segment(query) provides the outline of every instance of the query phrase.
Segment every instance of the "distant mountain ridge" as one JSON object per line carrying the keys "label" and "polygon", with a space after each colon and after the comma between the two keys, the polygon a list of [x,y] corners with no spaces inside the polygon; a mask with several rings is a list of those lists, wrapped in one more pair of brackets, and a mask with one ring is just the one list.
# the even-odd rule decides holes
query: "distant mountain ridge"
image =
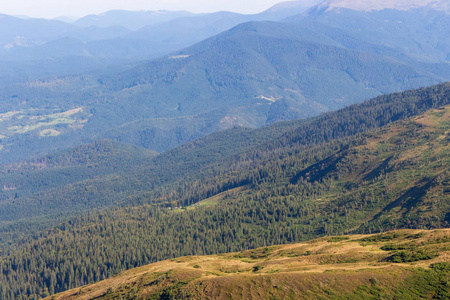
{"label": "distant mountain ridge", "polygon": [[[147,61],[101,75],[68,76],[41,80],[25,80],[0,86],[4,113],[20,112],[2,122],[2,161],[7,162],[23,159],[38,153],[42,154],[58,146],[62,148],[104,137],[162,152],[215,131],[236,126],[258,127],[280,121],[312,116],[381,94],[443,82],[450,79],[450,64],[448,59],[450,51],[449,26],[444,26],[449,20],[449,15],[433,12],[425,14],[422,10],[361,12],[346,10],[340,13],[326,12],[300,14],[284,22],[247,22],[192,46],[152,61]],[[82,46],[73,38],[63,42],[69,44],[74,53],[88,50],[98,56],[123,57],[150,46],[145,42],[138,47],[124,39],[117,46],[113,40],[88,43]],[[210,28],[202,26],[203,20],[214,28],[223,28],[242,21],[243,16],[229,13],[217,13],[194,18],[184,18],[171,21],[187,32],[193,30],[204,36],[211,34]],[[57,121],[62,123],[41,122],[39,127],[25,125],[37,125],[36,119],[29,120],[29,106],[40,109],[38,114],[52,116],[57,112],[83,108],[83,112]],[[161,27],[161,32],[173,46],[189,34],[170,35],[170,28]],[[138,33],[151,37],[159,44],[158,35],[150,35],[155,28]],[[57,44],[42,53],[52,53]],[[112,53],[106,53],[104,49],[111,49]],[[46,136],[51,129],[54,135]],[[113,47],[103,47],[110,42]]]}
{"label": "distant mountain ridge", "polygon": [[[96,70],[119,63],[128,63],[138,60],[153,59],[183,48],[248,21],[278,21],[304,12],[321,1],[320,0],[283,2],[259,14],[247,15],[229,13],[203,14],[193,14],[188,12],[146,11],[111,11],[96,15],[90,15],[70,24],[64,22],[32,19],[20,19],[20,26],[16,24],[18,20],[11,23],[2,23],[2,28],[6,29],[3,36],[0,28],[0,62],[1,66],[0,77],[12,74],[34,76],[46,76],[79,73]],[[357,9],[360,2],[328,1],[315,6],[311,11],[323,11],[322,6],[345,7]],[[394,1],[382,2],[373,1],[366,5],[377,7],[381,3],[386,7],[394,7]],[[438,1],[430,6],[443,8],[448,7],[448,2]],[[5,20],[13,17],[3,16]],[[54,63],[55,58],[60,66]],[[16,67],[10,66],[13,61]],[[441,28],[447,28],[442,23]],[[56,28],[47,28],[52,25]],[[450,57],[450,53],[444,55]],[[349,3],[354,3],[352,7]]]}
{"label": "distant mountain ridge", "polygon": [[[408,56],[427,61],[433,60],[442,61],[448,64],[450,56],[450,42],[448,38],[450,34],[450,14],[444,12],[450,1],[441,1],[439,6],[434,6],[435,2],[426,1],[417,3],[422,5],[408,5],[409,1],[400,1],[398,6],[389,5],[397,1],[355,1],[325,1],[320,4],[311,8],[307,12],[285,19],[289,22],[298,22],[302,24],[322,24],[330,27],[335,30],[339,29],[356,40],[364,41],[376,45],[400,49]],[[375,9],[362,10],[359,5],[366,5]]]}
{"label": "distant mountain ridge", "polygon": [[321,3],[314,9],[330,11],[334,9],[342,8],[355,10],[360,11],[375,11],[387,9],[400,10],[408,10],[420,8],[427,8],[445,12],[445,13],[450,14],[450,2],[447,0],[365,0],[361,1],[349,0],[326,0]]}
{"label": "distant mountain ridge", "polygon": [[288,9],[292,9],[308,7],[312,7],[322,2],[324,0],[297,0],[295,1],[289,1],[283,2],[276,4],[267,10],[265,11],[268,12],[273,12],[280,11]]}
{"label": "distant mountain ridge", "polygon": [[191,17],[199,15],[185,11],[134,11],[112,10],[96,15],[87,15],[73,22],[74,25],[85,27],[96,26],[101,27],[122,26],[132,30],[137,30],[145,26],[167,22],[182,17]]}
{"label": "distant mountain ridge", "polygon": [[254,20],[270,20],[274,21],[281,20],[286,17],[300,13],[322,2],[324,0],[298,0],[294,1],[289,1],[283,2],[276,4],[270,8],[254,16],[259,16]]}
{"label": "distant mountain ridge", "polygon": [[[6,77],[0,88],[2,114],[15,113],[0,124],[2,161],[10,162],[45,153],[58,146],[62,148],[104,137],[162,152],[215,131],[235,126],[257,127],[280,121],[312,116],[381,94],[448,81],[450,77],[450,15],[434,10],[415,9],[409,10],[381,10],[366,12],[348,9],[327,12],[315,9],[300,14],[304,9],[290,9],[304,2],[292,2],[273,7],[274,13],[296,14],[280,22],[257,21],[245,22],[250,19],[270,18],[270,12],[248,16],[226,12],[177,19],[131,32],[124,28],[79,28],[69,37],[46,42],[36,47],[18,47],[15,60],[0,62],[0,74]],[[29,58],[24,63],[37,72],[64,72],[75,66],[80,72],[118,62],[129,64],[101,72],[36,80],[21,79],[16,81],[11,77],[15,70],[30,74],[27,67],[21,68],[20,56]],[[57,123],[37,121],[36,117],[41,118],[80,109],[84,112],[58,118]],[[135,58],[156,54],[159,59],[134,63]],[[221,33],[182,50],[164,54],[217,33]],[[33,58],[45,63],[45,67],[37,68],[39,64]],[[112,39],[94,40],[107,34]],[[118,32],[125,32],[119,38],[112,38]],[[30,106],[34,109],[30,116]]]}
{"label": "distant mountain ridge", "polygon": [[[96,15],[89,15],[72,22],[27,18],[19,18],[3,15],[0,31],[0,77],[16,75],[20,77],[28,76],[33,77],[90,72],[103,69],[108,66],[143,60],[153,59],[194,44],[246,21],[264,21],[268,20],[277,21],[302,12],[319,2],[318,0],[301,4],[295,7],[284,8],[280,7],[257,14],[247,15],[228,12],[222,12],[206,14],[198,14],[182,11],[133,11],[115,10]],[[59,60],[57,64],[53,63],[55,59]],[[10,66],[14,61],[14,67]]]}

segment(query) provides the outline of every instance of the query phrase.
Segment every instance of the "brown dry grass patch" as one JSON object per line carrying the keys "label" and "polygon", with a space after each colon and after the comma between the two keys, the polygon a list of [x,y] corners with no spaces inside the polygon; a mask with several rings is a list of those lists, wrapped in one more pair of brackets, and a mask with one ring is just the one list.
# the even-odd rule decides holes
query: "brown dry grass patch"
{"label": "brown dry grass patch", "polygon": [[[183,283],[179,290],[197,299],[266,299],[279,297],[289,299],[301,294],[306,299],[313,298],[329,290],[339,293],[347,293],[360,285],[369,284],[373,281],[379,282],[388,287],[403,277],[411,266],[427,268],[433,263],[450,261],[450,229],[428,231],[424,230],[406,230],[396,231],[397,237],[387,241],[362,242],[362,238],[373,237],[378,235],[353,235],[341,241],[327,237],[305,243],[268,247],[229,254],[205,256],[190,256],[164,261],[127,271],[99,283],[65,292],[52,297],[52,299],[90,299],[97,298],[114,299],[105,294],[109,291],[126,291],[133,288],[139,289],[140,295],[145,298],[165,290],[177,284]],[[432,259],[411,263],[392,263],[385,260],[392,252],[379,249],[388,243],[403,244],[413,244],[424,249],[440,249],[439,256]]]}

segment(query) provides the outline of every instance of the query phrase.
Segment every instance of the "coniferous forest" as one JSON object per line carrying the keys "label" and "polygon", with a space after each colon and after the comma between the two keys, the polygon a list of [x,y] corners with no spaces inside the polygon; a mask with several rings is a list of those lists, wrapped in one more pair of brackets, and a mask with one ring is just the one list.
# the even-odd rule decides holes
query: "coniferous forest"
{"label": "coniferous forest", "polygon": [[[74,200],[67,199],[67,186],[52,187],[49,194],[42,194],[38,203],[32,203],[30,198],[12,200],[2,211],[23,205],[48,206],[45,196],[59,194],[69,209],[90,209],[74,217],[69,211],[64,221],[48,230],[23,234],[20,220],[2,227],[2,238],[16,236],[16,243],[2,246],[1,277],[2,298],[41,297],[108,278],[124,270],[177,256],[213,254],[245,250],[263,246],[299,242],[319,236],[381,232],[401,228],[420,228],[427,229],[449,227],[449,191],[449,83],[432,87],[384,96],[309,120],[274,125],[254,131],[255,142],[245,138],[249,132],[236,129],[210,136],[156,157],[146,154],[143,159],[148,172],[142,170],[98,170],[107,173],[100,177],[68,184]],[[95,198],[95,185],[100,186],[101,180],[118,182],[115,174],[120,174],[124,186],[142,173],[150,183],[152,178],[160,178],[157,187],[146,186],[140,191],[121,191],[123,200],[119,206],[106,201],[101,204],[110,208],[97,208],[89,202],[76,203],[75,199]],[[67,151],[60,156],[48,157],[49,170],[64,172],[69,160],[75,166],[73,155],[78,151]],[[20,174],[28,178],[44,169],[21,166]],[[224,144],[223,135],[237,144]],[[160,163],[172,168],[161,168]]]}

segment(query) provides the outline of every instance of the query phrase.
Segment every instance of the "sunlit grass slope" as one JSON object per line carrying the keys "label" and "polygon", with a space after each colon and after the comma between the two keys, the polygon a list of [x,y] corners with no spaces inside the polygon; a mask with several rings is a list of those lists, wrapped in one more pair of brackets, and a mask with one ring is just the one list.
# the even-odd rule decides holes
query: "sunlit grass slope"
{"label": "sunlit grass slope", "polygon": [[450,229],[429,231],[421,230],[401,230],[372,235],[357,235],[326,237],[298,244],[266,247],[241,252],[219,255],[182,257],[153,264],[127,271],[102,282],[68,291],[54,296],[50,299],[344,299],[411,299],[428,298],[443,299],[450,296],[448,282],[450,270]]}

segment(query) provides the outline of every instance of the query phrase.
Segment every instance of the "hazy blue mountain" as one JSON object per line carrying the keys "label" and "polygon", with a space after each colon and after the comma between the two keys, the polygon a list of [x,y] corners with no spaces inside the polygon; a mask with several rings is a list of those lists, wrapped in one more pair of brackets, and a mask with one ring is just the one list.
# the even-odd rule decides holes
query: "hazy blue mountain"
{"label": "hazy blue mountain", "polygon": [[[280,121],[308,117],[345,106],[381,94],[443,82],[450,80],[450,66],[446,58],[449,40],[447,33],[448,16],[444,11],[420,7],[406,10],[385,10],[362,11],[342,8],[329,10],[316,7],[283,22],[247,22],[190,47],[155,60],[141,63],[104,75],[86,74],[82,76],[66,76],[36,80],[10,81],[0,86],[0,94],[3,100],[0,114],[4,114],[0,129],[3,162],[26,158],[33,155],[105,137],[161,152],[212,132],[235,126],[257,127]],[[102,66],[118,57],[130,61],[147,51],[168,51],[180,41],[187,43],[194,41],[175,35],[169,36],[170,27],[163,31],[166,41],[147,27],[135,34],[148,35],[148,40],[125,38],[86,42],[73,38],[67,38],[39,46],[43,50],[34,52],[45,61],[45,54],[58,55],[59,43],[70,45],[71,62]],[[203,24],[207,23],[212,28],[227,27],[248,17],[229,13],[218,13],[170,21],[181,28],[189,28],[204,35],[212,34]],[[57,57],[62,62],[67,58]]]}
{"label": "hazy blue mountain", "polygon": [[[304,25],[318,23],[343,32],[355,41],[362,41],[383,47],[392,48],[403,51],[407,55],[423,61],[448,61],[450,50],[450,16],[448,8],[448,1],[429,1],[431,0],[405,2],[401,1],[364,1],[365,7],[350,1],[335,0],[333,1],[326,1],[312,8],[305,13],[286,19],[292,22],[297,22]],[[391,2],[398,4],[398,9],[391,9]]]}
{"label": "hazy blue mountain", "polygon": [[[106,56],[96,56],[89,52],[88,42],[113,39],[121,36],[131,31],[123,27],[110,27],[106,28],[94,27],[84,28],[60,21],[39,19],[26,19],[2,15],[0,19],[0,65],[6,66],[0,71],[0,75],[19,76],[41,76],[83,72],[93,69],[93,66],[102,67],[110,65],[112,61],[106,61]],[[121,58],[115,57],[118,63],[123,62]],[[48,68],[51,64],[54,68]],[[52,62],[58,60],[57,64]]]}
{"label": "hazy blue mountain", "polygon": [[132,31],[122,26],[112,26],[103,28],[98,26],[90,26],[88,27],[80,28],[73,32],[72,32],[66,36],[69,37],[76,38],[84,42],[96,41],[103,40],[108,40],[118,38],[131,32]]}
{"label": "hazy blue mountain", "polygon": [[199,16],[178,18],[174,20],[160,24],[147,26],[127,35],[128,38],[137,39],[142,39],[144,38],[153,41],[172,43],[177,43],[181,45],[191,44],[194,40],[197,42],[227,30],[241,23],[246,22],[252,19],[252,15],[246,15],[229,12],[218,12]]}
{"label": "hazy blue mountain", "polygon": [[282,2],[273,6],[267,10],[258,14],[255,20],[278,21],[293,15],[301,13],[318,4],[324,0],[298,0],[296,1],[292,1]]}
{"label": "hazy blue mountain", "polygon": [[61,21],[38,19],[25,19],[1,14],[0,17],[0,49],[12,49],[15,47],[20,47],[37,45],[65,35],[74,30],[76,27]]}
{"label": "hazy blue mountain", "polygon": [[423,8],[441,11],[446,13],[450,13],[450,3],[446,0],[370,0],[362,1],[340,0],[326,0],[318,5],[317,9],[324,11],[330,11],[344,9],[349,9],[357,11],[366,12],[381,11],[386,9],[390,9],[400,11],[407,11],[419,8]]}
{"label": "hazy blue mountain", "polygon": [[134,11],[116,10],[112,10],[101,14],[95,15],[88,15],[79,19],[74,22],[75,25],[86,27],[96,26],[101,27],[105,27],[118,26],[125,27],[131,30],[137,30],[145,26],[171,21],[171,20],[182,17],[195,16],[196,14],[185,11]]}
{"label": "hazy blue mountain", "polygon": [[290,16],[302,13],[321,1],[319,0],[305,0],[301,1],[284,2],[274,6],[268,10],[258,14],[246,15],[225,11],[201,15],[192,17],[192,16],[178,18],[164,23],[147,26],[124,36],[124,38],[131,39],[144,39],[153,42],[156,49],[165,49],[166,53],[190,46],[205,39],[230,29],[235,26],[245,22],[254,21],[278,21]]}
{"label": "hazy blue mountain", "polygon": [[[62,148],[84,141],[106,137],[115,140],[145,147],[160,152],[215,131],[235,126],[257,127],[280,121],[308,117],[345,106],[380,94],[442,82],[450,79],[448,63],[428,62],[407,55],[403,50],[355,39],[342,30],[332,28],[322,24],[310,25],[314,30],[301,23],[251,22],[239,25],[230,30],[183,50],[153,61],[141,64],[128,70],[101,76],[74,76],[32,81],[0,87],[4,100],[1,113],[17,111],[1,128],[4,161],[22,159],[34,154],[44,153],[56,147]],[[53,111],[61,113],[75,108],[83,110],[66,117],[55,117]],[[43,118],[41,123],[37,122],[35,117]]]}
{"label": "hazy blue mountain", "polygon": [[[78,38],[83,41],[111,39],[127,34],[130,30],[122,26],[109,26],[104,28],[99,26],[80,27],[62,21],[30,18],[22,18],[5,15],[0,15],[0,49],[12,52],[16,49],[34,47],[63,38],[68,37]],[[3,54],[8,54],[8,52],[3,52]]]}
{"label": "hazy blue mountain", "polygon": [[67,16],[59,16],[61,17],[57,17],[52,20],[62,21],[68,23],[72,23],[74,22],[79,18]]}
{"label": "hazy blue mountain", "polygon": [[[70,25],[65,22],[40,20],[6,17],[2,28],[5,30],[3,46],[0,32],[0,46],[1,64],[10,65],[9,61],[14,61],[16,67],[3,69],[5,73],[20,76],[44,76],[80,73],[126,62],[154,59],[189,46],[229,29],[241,23],[254,20],[277,20],[303,12],[317,2],[316,0],[284,3],[276,6],[263,13],[251,15],[245,15],[228,12],[220,12],[208,14],[194,14],[186,12],[155,11],[111,11],[98,15],[90,15],[82,18]],[[63,67],[48,69],[48,61],[57,59]],[[43,35],[49,25],[53,23],[55,33]],[[22,27],[27,30],[16,31]],[[17,26],[14,22],[22,24]]]}

